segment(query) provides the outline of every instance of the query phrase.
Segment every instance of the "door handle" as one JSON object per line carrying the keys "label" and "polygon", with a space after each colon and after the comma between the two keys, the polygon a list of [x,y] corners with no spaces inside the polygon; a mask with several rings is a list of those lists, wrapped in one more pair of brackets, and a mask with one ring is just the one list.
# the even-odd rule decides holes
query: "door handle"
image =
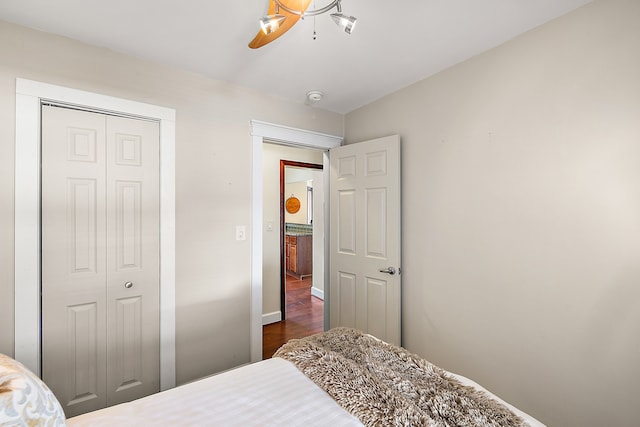
{"label": "door handle", "polygon": [[389,275],[394,275],[396,273],[396,269],[393,267],[389,267],[385,269],[380,269],[379,272],[384,273],[391,274]]}
{"label": "door handle", "polygon": [[127,281],[124,285],[124,287],[128,289],[133,287],[133,283],[131,281]]}

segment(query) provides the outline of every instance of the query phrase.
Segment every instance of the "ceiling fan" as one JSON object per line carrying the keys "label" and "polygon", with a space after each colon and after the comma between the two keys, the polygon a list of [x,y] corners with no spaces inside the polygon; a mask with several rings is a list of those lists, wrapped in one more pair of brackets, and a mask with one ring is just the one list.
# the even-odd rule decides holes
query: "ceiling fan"
{"label": "ceiling fan", "polygon": [[337,12],[331,14],[332,20],[346,32],[350,35],[355,25],[356,18],[342,14],[341,5],[341,0],[333,0],[326,6],[314,10],[306,11],[312,0],[286,0],[286,5],[284,0],[269,0],[268,15],[263,17],[259,20],[261,29],[255,37],[248,45],[252,49],[259,48],[275,40],[285,33],[297,23],[300,18],[322,14],[336,7]]}

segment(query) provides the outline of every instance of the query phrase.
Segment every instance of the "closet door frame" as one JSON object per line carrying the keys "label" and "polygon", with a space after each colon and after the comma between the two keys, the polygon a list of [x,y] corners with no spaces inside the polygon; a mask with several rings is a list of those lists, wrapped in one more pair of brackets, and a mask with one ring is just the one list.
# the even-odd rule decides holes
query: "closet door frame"
{"label": "closet door frame", "polygon": [[18,78],[16,82],[15,205],[15,318],[14,357],[38,375],[41,376],[41,308],[40,291],[41,287],[40,182],[41,106],[43,102],[56,103],[89,111],[96,111],[154,120],[160,124],[160,389],[164,390],[175,387],[175,110],[169,108]]}

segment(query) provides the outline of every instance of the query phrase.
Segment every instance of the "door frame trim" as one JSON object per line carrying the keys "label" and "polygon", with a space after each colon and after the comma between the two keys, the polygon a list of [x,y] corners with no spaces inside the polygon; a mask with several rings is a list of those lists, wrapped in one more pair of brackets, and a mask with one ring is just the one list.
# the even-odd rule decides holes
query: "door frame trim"
{"label": "door frame trim", "polygon": [[[323,155],[323,175],[325,195],[329,188],[329,157],[328,150],[342,145],[343,137],[283,126],[255,120],[251,120],[252,150],[251,205],[251,280],[250,356],[253,363],[262,360],[262,294],[263,240],[262,236],[263,224],[263,143],[274,143],[302,148],[320,149],[325,151]],[[328,278],[329,258],[328,250],[329,246],[329,201],[325,200],[324,214],[325,222],[325,236],[327,240],[325,244],[325,302],[329,299],[327,282]],[[324,304],[324,314],[325,330],[327,325],[329,304]]]}
{"label": "door frame trim", "polygon": [[43,101],[50,101],[87,110],[107,112],[154,120],[160,124],[160,390],[175,387],[175,162],[175,109],[168,108],[25,79],[16,78],[15,190],[15,319],[14,356],[37,375],[41,376],[41,311],[40,288],[41,282],[40,187],[41,105]]}

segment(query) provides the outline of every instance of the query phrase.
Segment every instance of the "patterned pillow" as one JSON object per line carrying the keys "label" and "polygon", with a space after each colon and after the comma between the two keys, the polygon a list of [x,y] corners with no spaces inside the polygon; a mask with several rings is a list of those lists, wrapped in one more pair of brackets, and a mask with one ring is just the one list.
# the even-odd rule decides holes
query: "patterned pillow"
{"label": "patterned pillow", "polygon": [[63,410],[51,390],[35,375],[20,363],[5,355],[0,354],[0,426],[45,426],[49,427],[65,426],[65,418]]}

